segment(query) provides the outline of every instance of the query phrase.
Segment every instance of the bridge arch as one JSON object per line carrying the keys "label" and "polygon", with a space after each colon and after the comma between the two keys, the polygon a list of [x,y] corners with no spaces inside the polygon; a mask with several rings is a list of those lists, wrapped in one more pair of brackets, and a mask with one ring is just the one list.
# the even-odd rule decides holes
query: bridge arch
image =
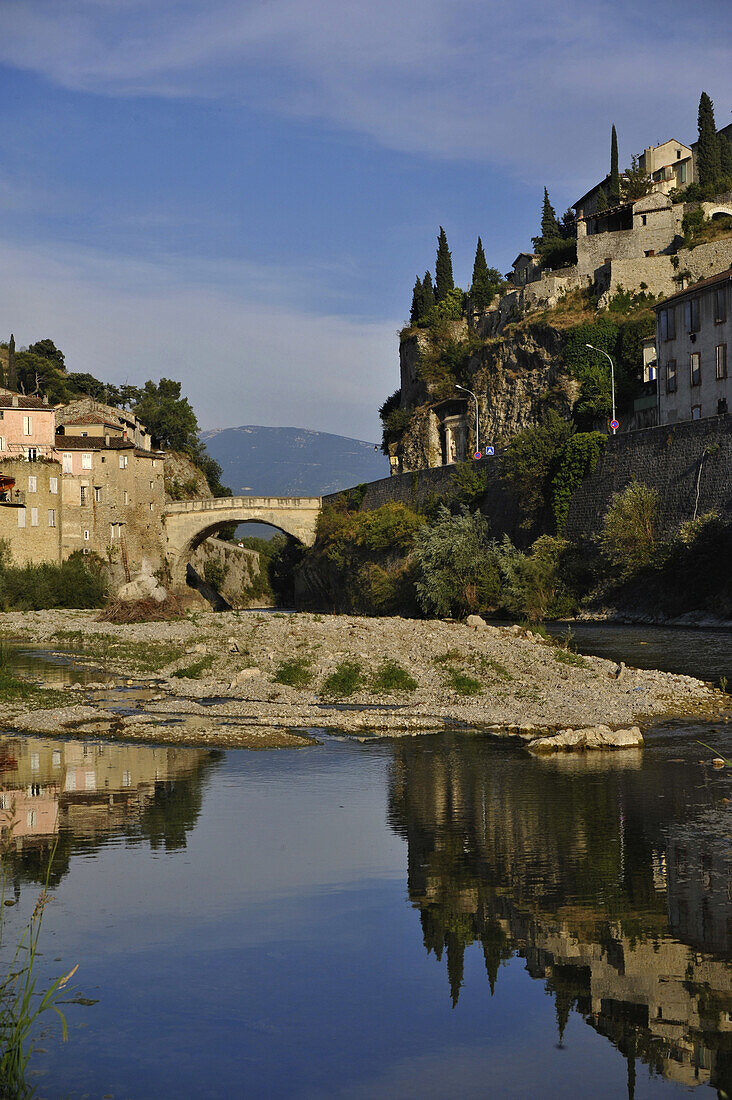
{"label": "bridge arch", "polygon": [[186,568],[192,552],[207,537],[223,526],[230,523],[259,522],[270,525],[297,539],[306,546],[312,545],[315,539],[317,520],[321,507],[321,497],[223,497],[170,503],[162,510],[166,539],[166,557],[174,589],[183,590],[186,584]]}

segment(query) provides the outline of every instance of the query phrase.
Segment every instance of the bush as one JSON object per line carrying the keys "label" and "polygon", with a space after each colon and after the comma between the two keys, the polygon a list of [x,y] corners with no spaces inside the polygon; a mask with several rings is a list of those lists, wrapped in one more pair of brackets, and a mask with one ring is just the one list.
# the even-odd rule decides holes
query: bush
{"label": "bush", "polygon": [[454,669],[447,669],[447,680],[450,687],[458,694],[465,696],[473,696],[481,693],[482,689],[481,683],[473,677],[461,671]]}
{"label": "bush", "polygon": [[344,697],[352,695],[361,689],[364,684],[364,674],[360,662],[347,660],[340,663],[332,673],[325,678],[321,687],[321,695],[333,697]]}
{"label": "bush", "polygon": [[563,592],[559,566],[561,557],[568,545],[564,540],[541,535],[534,543],[529,553],[523,553],[515,548],[506,537],[502,543],[498,564],[504,583],[503,598],[506,609],[517,616],[524,617],[531,623],[540,622],[558,610],[558,601]]}
{"label": "bush", "polygon": [[74,608],[100,608],[105,602],[106,587],[104,562],[96,555],[83,555],[80,551],[76,551],[60,564],[52,563],[29,564],[25,566],[12,566],[8,561],[7,548],[0,556],[0,609],[5,610],[38,610],[55,607]]}
{"label": "bush", "polygon": [[604,520],[601,542],[603,550],[621,577],[627,577],[656,563],[658,547],[658,493],[641,482],[632,481],[622,492],[614,494]]}
{"label": "bush", "polygon": [[417,682],[405,669],[396,662],[391,660],[385,660],[372,678],[371,687],[374,692],[381,693],[412,692],[418,687]]}
{"label": "bush", "polygon": [[203,571],[204,581],[218,591],[220,591],[225,581],[228,570],[226,566],[217,558],[212,557],[205,560]]}
{"label": "bush", "polygon": [[442,616],[462,616],[474,611],[494,609],[500,598],[500,577],[496,562],[495,545],[490,541],[487,519],[478,513],[470,514],[464,507],[459,515],[453,516],[443,505],[433,526],[420,530],[415,543],[414,558],[418,571],[416,589],[419,602],[425,612]]}
{"label": "bush", "polygon": [[310,686],[312,679],[311,663],[307,658],[301,657],[282,662],[275,671],[274,680],[279,683],[298,688],[306,688]]}
{"label": "bush", "polygon": [[522,526],[531,527],[541,515],[545,508],[551,491],[551,484],[558,458],[574,430],[573,425],[563,419],[553,410],[549,410],[541,425],[523,431],[514,436],[505,451],[504,460],[505,474],[512,483],[517,494],[523,515]]}
{"label": "bush", "polygon": [[558,458],[558,467],[551,482],[552,507],[556,532],[561,535],[565,525],[572,497],[586,475],[594,470],[606,446],[607,438],[602,432],[576,433],[567,440]]}
{"label": "bush", "polygon": [[477,509],[487,490],[487,469],[469,460],[455,464],[451,479],[455,492],[454,502],[471,510]]}

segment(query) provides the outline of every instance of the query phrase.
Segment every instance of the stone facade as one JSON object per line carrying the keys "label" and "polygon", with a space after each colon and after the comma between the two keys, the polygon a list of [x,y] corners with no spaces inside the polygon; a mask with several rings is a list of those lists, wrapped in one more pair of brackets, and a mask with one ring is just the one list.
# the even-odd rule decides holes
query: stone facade
{"label": "stone facade", "polygon": [[209,537],[200,544],[191,555],[190,563],[200,577],[205,577],[205,568],[208,561],[215,561],[221,566],[224,573],[224,580],[218,591],[232,608],[240,608],[252,606],[268,606],[270,601],[266,599],[251,600],[243,597],[243,590],[249,586],[260,571],[260,556],[258,552],[214,537]]}
{"label": "stone facade", "polygon": [[0,458],[24,456],[28,458],[49,456],[53,453],[55,433],[55,421],[54,410],[45,399],[24,396],[3,388],[0,392]]}
{"label": "stone facade", "polygon": [[134,414],[100,402],[90,397],[81,397],[56,410],[56,429],[62,434],[86,434],[94,436],[104,435],[110,430],[122,435],[140,449],[147,450],[152,449],[152,438],[147,429]]}
{"label": "stone facade", "polygon": [[63,498],[61,490],[61,468],[59,463],[51,459],[41,458],[32,461],[18,457],[0,460],[0,479],[13,481],[13,488],[6,492],[7,500],[0,500],[0,539],[6,543],[11,555],[13,564],[21,566],[41,562],[60,562],[63,556],[61,542],[63,515]]}
{"label": "stone facade", "polygon": [[661,383],[659,389],[659,422],[663,424],[715,416],[732,408],[732,391],[729,375],[732,370],[732,268],[670,297],[656,307],[657,323],[656,339],[661,369]]}

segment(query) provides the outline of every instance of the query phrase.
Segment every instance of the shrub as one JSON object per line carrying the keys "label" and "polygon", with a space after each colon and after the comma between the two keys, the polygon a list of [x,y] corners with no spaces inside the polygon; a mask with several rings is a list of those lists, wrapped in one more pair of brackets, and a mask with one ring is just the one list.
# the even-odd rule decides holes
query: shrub
{"label": "shrub", "polygon": [[37,610],[56,607],[81,608],[101,607],[104,603],[106,586],[104,564],[97,555],[84,556],[80,551],[76,551],[60,564],[50,563],[29,564],[21,567],[9,565],[7,553],[0,556],[0,609]]}
{"label": "shrub", "polygon": [[183,678],[200,679],[204,671],[210,668],[215,658],[211,655],[206,655],[190,665],[175,671],[172,675],[176,678]]}
{"label": "shrub", "polygon": [[276,670],[273,677],[276,682],[298,688],[308,688],[312,681],[311,661],[304,657],[298,657],[281,663]]}
{"label": "shrub", "polygon": [[460,505],[472,510],[476,509],[485,495],[487,488],[487,472],[485,468],[475,464],[473,461],[468,460],[456,464],[450,479],[455,491],[455,502]]}
{"label": "shrub", "polygon": [[321,692],[324,696],[337,697],[344,697],[352,695],[361,689],[364,684],[364,673],[359,661],[347,660],[339,663],[335,670],[322,682]]}
{"label": "shrub", "polygon": [[228,570],[224,563],[218,558],[211,557],[205,561],[203,571],[204,578],[207,583],[219,592],[225,581]]}
{"label": "shrub", "polygon": [[385,660],[372,678],[371,687],[374,692],[394,693],[399,692],[413,692],[419,684],[405,669],[396,662],[391,660]]}
{"label": "shrub", "polygon": [[556,532],[560,535],[565,525],[572,497],[586,475],[594,470],[606,446],[607,438],[603,433],[594,432],[590,433],[578,433],[568,438],[558,458],[558,467],[551,483],[552,507]]}
{"label": "shrub", "polygon": [[482,689],[481,683],[473,677],[461,671],[454,669],[447,669],[447,680],[450,687],[458,694],[465,696],[473,696],[481,693]]}
{"label": "shrub", "polygon": [[471,612],[496,607],[500,596],[500,577],[497,566],[494,544],[488,538],[488,521],[478,513],[470,514],[465,508],[455,517],[442,505],[435,524],[420,531],[415,542],[414,557],[418,570],[416,589],[419,602],[425,612],[445,616],[461,616]]}
{"label": "shrub", "polygon": [[543,621],[555,608],[561,589],[559,562],[567,544],[564,540],[547,536],[542,536],[533,543],[530,553],[523,553],[515,548],[506,537],[501,545],[501,551],[498,561],[500,572],[504,582],[504,603],[507,609],[514,614],[525,617],[532,623]]}
{"label": "shrub", "polygon": [[554,658],[559,662],[573,667],[588,668],[589,665],[585,658],[570,649],[554,649]]}
{"label": "shrub", "polygon": [[553,410],[549,410],[542,424],[519,433],[511,440],[504,454],[504,469],[506,475],[513,485],[519,500],[523,515],[522,526],[531,527],[544,509],[549,495],[551,483],[558,457],[574,430],[573,425],[563,419]]}
{"label": "shrub", "polygon": [[622,577],[627,577],[655,563],[658,546],[657,528],[658,524],[658,493],[644,484],[633,480],[622,492],[614,494],[604,520],[601,542],[604,552]]}

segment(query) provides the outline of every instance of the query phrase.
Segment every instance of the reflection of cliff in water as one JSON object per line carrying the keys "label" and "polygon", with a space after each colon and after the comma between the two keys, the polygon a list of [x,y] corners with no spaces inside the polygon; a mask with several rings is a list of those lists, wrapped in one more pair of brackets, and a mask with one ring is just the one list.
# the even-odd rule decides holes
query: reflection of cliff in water
{"label": "reflection of cliff in water", "polygon": [[0,737],[0,828],[8,866],[18,888],[20,880],[45,881],[50,853],[56,845],[51,878],[52,885],[65,875],[72,852],[94,851],[114,835],[126,838],[129,843],[147,841],[152,848],[164,847],[167,851],[185,847],[187,834],[194,827],[200,812],[204,780],[210,767],[223,754],[212,750],[83,741],[54,741],[38,738]]}
{"label": "reflection of cliff in water", "polygon": [[631,754],[620,758],[537,760],[479,741],[431,741],[396,744],[390,792],[390,825],[408,841],[408,895],[420,913],[426,950],[444,958],[454,1006],[460,995],[465,947],[474,943],[481,946],[492,992],[504,961],[518,954],[555,1000],[559,1042],[572,1009],[615,1044],[628,1060],[629,1094],[633,1092],[637,1058],[665,1076],[688,1085],[707,1083],[732,1095],[732,871],[728,837],[730,818],[720,799],[730,791],[727,779],[665,759]]}

